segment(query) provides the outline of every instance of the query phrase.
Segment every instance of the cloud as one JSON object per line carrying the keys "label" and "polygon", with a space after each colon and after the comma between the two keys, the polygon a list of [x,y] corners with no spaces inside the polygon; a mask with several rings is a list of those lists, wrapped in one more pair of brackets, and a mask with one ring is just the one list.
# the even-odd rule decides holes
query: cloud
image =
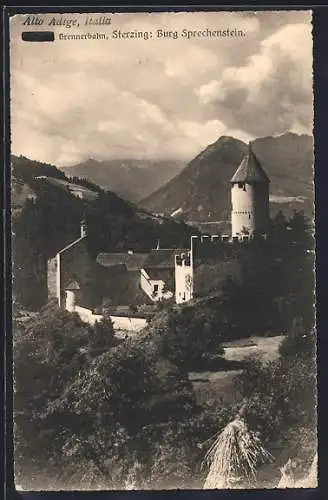
{"label": "cloud", "polygon": [[[197,30],[207,28],[214,30],[230,28],[242,29],[247,35],[243,38],[155,39],[92,41],[57,41],[51,45],[21,42],[22,16],[15,16],[11,24],[11,116],[12,152],[60,165],[69,165],[92,157],[97,159],[116,158],[174,158],[189,159],[221,135],[232,135],[243,140],[270,134],[278,134],[288,130],[302,132],[311,130],[312,113],[311,26],[309,12],[210,13],[151,14],[118,14],[113,16],[114,28],[124,31],[163,29],[167,32],[184,29]],[[88,27],[89,31],[100,31],[99,27]],[[86,31],[82,25],[73,33]]]}
{"label": "cloud", "polygon": [[196,89],[196,94],[202,104],[211,108],[211,117],[219,116],[230,128],[237,127],[247,131],[255,136],[277,134],[287,131],[299,131],[311,133],[313,117],[312,86],[312,47],[311,28],[309,24],[300,23],[284,26],[275,33],[261,41],[258,52],[249,56],[245,65],[227,67],[221,74],[219,79],[214,79]]}

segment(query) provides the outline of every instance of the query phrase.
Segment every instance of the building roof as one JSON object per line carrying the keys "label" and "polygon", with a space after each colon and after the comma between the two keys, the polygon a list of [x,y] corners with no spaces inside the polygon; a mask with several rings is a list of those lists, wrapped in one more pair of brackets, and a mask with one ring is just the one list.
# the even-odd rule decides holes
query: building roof
{"label": "building roof", "polygon": [[184,248],[177,249],[160,249],[152,250],[147,258],[144,263],[144,269],[153,269],[155,268],[160,269],[167,269],[174,268],[175,264],[175,255],[183,253],[188,253],[190,249]]}
{"label": "building roof", "polygon": [[80,287],[77,281],[71,281],[65,288],[65,290],[70,290],[74,291],[76,290],[80,290]]}
{"label": "building roof", "polygon": [[105,267],[113,267],[123,265],[129,270],[138,270],[142,268],[144,262],[147,258],[149,254],[147,253],[125,253],[99,253],[96,260],[101,265]]}
{"label": "building roof", "polygon": [[73,247],[74,246],[78,244],[86,238],[86,236],[82,236],[80,237],[69,244],[60,250],[59,250],[58,254],[62,254]]}
{"label": "building roof", "polygon": [[270,179],[269,178],[261,166],[252,149],[251,144],[249,144],[249,149],[247,154],[243,158],[239,166],[231,180],[231,183],[247,182],[248,183],[269,183]]}
{"label": "building roof", "polygon": [[99,253],[96,260],[101,265],[105,267],[115,267],[120,265],[124,265],[130,271],[142,269],[169,269],[174,268],[175,262],[175,254],[188,253],[190,249],[184,248],[180,248],[178,249],[154,249],[147,253]]}

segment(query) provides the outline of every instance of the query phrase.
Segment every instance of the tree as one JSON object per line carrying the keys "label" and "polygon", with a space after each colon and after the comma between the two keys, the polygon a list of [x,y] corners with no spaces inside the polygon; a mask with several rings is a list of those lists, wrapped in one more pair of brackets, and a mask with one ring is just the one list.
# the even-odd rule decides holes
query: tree
{"label": "tree", "polygon": [[314,359],[315,355],[315,328],[308,329],[310,330],[305,329],[303,319],[302,317],[298,317],[294,319],[292,326],[290,330],[286,335],[279,349],[280,354],[282,358],[287,360],[290,358],[301,357],[305,360],[308,360],[309,362]]}
{"label": "tree", "polygon": [[116,341],[113,323],[109,315],[104,317],[101,321],[96,322],[93,327],[89,328],[90,332],[89,342],[90,350],[94,352],[100,353],[106,351],[112,347],[117,344],[117,339]]}
{"label": "tree", "polygon": [[[238,294],[243,297],[244,303],[252,313],[250,317],[255,319],[257,324],[249,325],[260,334],[269,331],[287,331],[291,328],[294,317],[302,317],[306,329],[314,323],[314,270],[313,241],[310,224],[302,212],[295,212],[288,220],[279,212],[272,222],[272,226],[267,240],[257,239],[244,246],[239,255],[239,259],[241,266],[241,277]],[[232,298],[236,297],[237,287],[234,288]]]}
{"label": "tree", "polygon": [[37,310],[45,304],[47,299],[47,287],[46,283],[47,271],[47,259],[54,256],[57,252],[80,236],[80,221],[84,206],[82,201],[73,197],[56,186],[42,183],[36,187],[37,197],[36,201],[27,200],[19,215],[13,219],[13,256],[14,294],[23,306],[32,310]]}
{"label": "tree", "polygon": [[148,334],[156,345],[159,353],[184,370],[194,369],[204,363],[204,355],[209,353],[216,354],[221,354],[223,351],[221,347],[222,337],[222,324],[214,310],[206,306],[200,307],[187,306],[179,308],[167,308],[158,313],[151,322],[148,328]]}
{"label": "tree", "polygon": [[[78,316],[61,310],[46,309],[38,318],[16,329],[14,346],[15,368],[15,421],[16,471],[17,481],[27,489],[39,489],[39,478],[51,476],[53,483],[62,487],[102,484],[106,487],[122,487],[133,463],[138,459],[146,469],[152,447],[163,424],[169,422],[172,416],[183,422],[195,412],[195,403],[191,384],[183,372],[170,362],[159,356],[150,343],[126,341],[120,343],[114,342],[112,324],[106,319],[92,327],[81,322]],[[89,474],[89,483],[82,483],[85,473]]]}

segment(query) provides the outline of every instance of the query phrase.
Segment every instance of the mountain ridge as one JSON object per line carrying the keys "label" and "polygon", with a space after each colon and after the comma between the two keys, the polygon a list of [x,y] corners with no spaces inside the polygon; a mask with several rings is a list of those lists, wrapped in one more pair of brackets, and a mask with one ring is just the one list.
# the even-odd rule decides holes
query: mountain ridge
{"label": "mountain ridge", "polygon": [[147,160],[119,159],[97,160],[92,158],[72,166],[59,168],[68,176],[86,177],[103,188],[114,192],[120,196],[130,201],[137,202],[149,195],[174,176],[184,167],[185,162],[178,160]]}
{"label": "mountain ridge", "polygon": [[[248,147],[245,143],[230,136],[223,136],[208,146],[189,162],[183,170],[167,183],[162,186],[148,197],[141,201],[141,205],[152,212],[170,215],[175,212],[179,212],[179,217],[189,221],[228,221],[230,216],[230,180],[237,169]],[[294,208],[303,209],[309,215],[313,210],[313,138],[305,134],[300,135],[289,132],[275,137],[269,136],[252,140],[252,148],[261,165],[270,178],[271,210],[273,214],[280,209],[289,212]]]}

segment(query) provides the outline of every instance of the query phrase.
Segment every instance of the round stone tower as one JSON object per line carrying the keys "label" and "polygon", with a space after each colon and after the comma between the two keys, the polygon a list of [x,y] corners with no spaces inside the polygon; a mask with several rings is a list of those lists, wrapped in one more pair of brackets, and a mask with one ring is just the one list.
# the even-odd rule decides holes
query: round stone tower
{"label": "round stone tower", "polygon": [[249,146],[248,151],[231,180],[231,198],[232,206],[231,217],[232,237],[237,237],[240,239],[247,238],[248,234],[251,238],[254,234],[266,234],[268,229],[270,217],[269,216],[269,185],[270,181],[267,175],[262,168],[252,149],[251,143]]}

